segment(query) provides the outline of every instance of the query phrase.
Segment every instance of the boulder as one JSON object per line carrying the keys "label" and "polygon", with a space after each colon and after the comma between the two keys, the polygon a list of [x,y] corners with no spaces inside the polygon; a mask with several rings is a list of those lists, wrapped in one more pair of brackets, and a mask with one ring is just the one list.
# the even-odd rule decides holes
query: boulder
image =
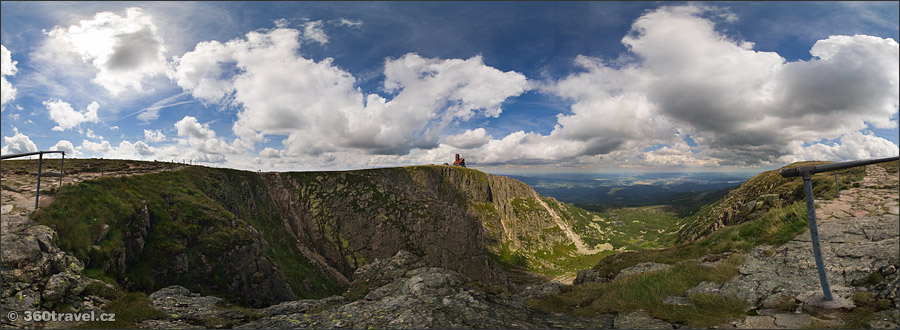
{"label": "boulder", "polygon": [[187,289],[178,285],[166,287],[153,293],[149,296],[152,307],[165,313],[167,324],[157,324],[152,326],[162,326],[186,324],[207,327],[211,324],[217,324],[222,327],[227,327],[246,322],[250,317],[240,310],[223,308],[221,298],[210,296],[201,296],[200,294],[192,293]]}
{"label": "boulder", "polygon": [[584,270],[578,270],[576,277],[573,281],[573,284],[579,284],[591,282],[608,282],[610,279],[602,275],[599,271],[592,269],[588,269]]}
{"label": "boulder", "polygon": [[641,311],[631,312],[620,313],[615,317],[613,327],[616,329],[674,329],[673,325],[669,323],[652,317],[645,312]]}
{"label": "boulder", "polygon": [[631,275],[640,274],[657,271],[664,270],[672,267],[672,265],[652,262],[643,262],[631,267],[626,268],[621,270],[618,274],[615,279],[618,279],[622,277]]}
{"label": "boulder", "polygon": [[739,216],[743,217],[748,215],[752,213],[756,210],[757,205],[757,201],[754,200],[743,204],[740,207],[740,211]]}
{"label": "boulder", "polygon": [[344,297],[340,296],[333,296],[322,299],[310,299],[284,302],[261,309],[259,313],[266,316],[285,315],[290,314],[307,313],[309,312],[330,304],[340,304],[346,302]]}

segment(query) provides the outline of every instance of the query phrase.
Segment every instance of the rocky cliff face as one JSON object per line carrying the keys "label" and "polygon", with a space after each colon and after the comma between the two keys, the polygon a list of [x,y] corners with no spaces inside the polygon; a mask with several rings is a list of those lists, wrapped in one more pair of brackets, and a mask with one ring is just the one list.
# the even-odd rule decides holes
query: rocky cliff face
{"label": "rocky cliff face", "polygon": [[584,248],[567,208],[553,199],[545,198],[520,181],[465,168],[445,166],[416,166],[400,168],[333,172],[262,173],[197,167],[138,176],[107,178],[64,186],[57,195],[55,202],[36,213],[33,218],[60,231],[60,247],[85,261],[86,267],[100,270],[130,289],[148,292],[174,284],[259,307],[297,298],[320,298],[339,292],[351,282],[355,270],[379,258],[388,258],[403,249],[414,253],[428,266],[450,269],[480,282],[503,287],[511,284],[499,262],[515,261],[521,266],[555,267],[554,263],[535,256],[561,248],[574,256]]}
{"label": "rocky cliff face", "polygon": [[[321,257],[328,265],[347,277],[356,269],[377,258],[387,258],[404,248],[420,256],[427,265],[451,269],[483,282],[507,285],[506,275],[489,254],[499,254],[504,246],[525,255],[541,249],[549,250],[556,245],[573,244],[554,221],[549,210],[535,199],[542,198],[522,182],[469,169],[445,166],[420,166],[416,167],[338,172],[292,173],[266,173],[261,175],[284,219],[286,227],[299,242]],[[554,200],[546,200],[559,209],[560,204]]]}

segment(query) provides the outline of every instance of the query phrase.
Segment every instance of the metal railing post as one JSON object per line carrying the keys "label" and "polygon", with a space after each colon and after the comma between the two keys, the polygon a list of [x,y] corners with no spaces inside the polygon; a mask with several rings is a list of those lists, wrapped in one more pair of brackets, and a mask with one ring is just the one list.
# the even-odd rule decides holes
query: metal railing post
{"label": "metal railing post", "polygon": [[812,190],[811,177],[813,174],[839,170],[853,167],[892,161],[900,160],[899,156],[885,158],[860,160],[829,164],[787,168],[782,168],[779,172],[782,177],[787,178],[802,176],[809,223],[811,241],[819,279],[822,287],[825,300],[829,301],[833,300],[829,284],[827,280],[818,234],[815,211],[815,203]]}
{"label": "metal railing post", "polygon": [[61,159],[60,175],[59,182],[59,187],[61,187],[63,182],[64,164],[65,153],[63,151]]}
{"label": "metal railing post", "polygon": [[812,247],[818,274],[825,300],[829,301],[833,300],[832,295],[825,271],[824,266],[824,262],[821,251],[815,212],[815,207],[811,182],[811,174],[808,172],[803,172],[802,176],[806,202]]}
{"label": "metal railing post", "polygon": [[834,174],[836,189],[836,198],[840,198],[840,192],[839,183],[836,171],[835,169]]}
{"label": "metal railing post", "polygon": [[37,179],[36,197],[35,200],[35,210],[37,210],[39,202],[40,186],[42,163],[43,153],[39,153],[39,165]]}

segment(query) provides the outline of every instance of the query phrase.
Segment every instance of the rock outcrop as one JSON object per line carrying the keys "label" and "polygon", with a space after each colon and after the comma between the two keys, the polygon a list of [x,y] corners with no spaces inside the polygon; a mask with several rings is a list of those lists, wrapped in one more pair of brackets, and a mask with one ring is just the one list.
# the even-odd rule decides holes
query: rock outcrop
{"label": "rock outcrop", "polygon": [[[900,265],[900,223],[890,209],[900,201],[896,188],[879,184],[870,184],[875,181],[890,183],[891,179],[877,167],[872,166],[867,170],[870,175],[860,188],[843,191],[841,198],[828,201],[817,201],[818,228],[827,276],[834,296],[842,299],[846,308],[851,308],[854,300],[863,295],[888,309],[878,313],[880,317],[869,326],[879,328],[896,328],[898,323],[898,269]],[[811,299],[822,294],[808,231],[799,235],[789,242],[780,246],[761,245],[750,251],[739,270],[739,276],[724,284],[704,282],[687,291],[687,295],[698,293],[736,296],[743,299],[753,308],[767,314],[734,321],[729,326],[740,328],[792,328],[808,326],[815,316],[826,311],[810,305]],[[883,210],[883,215],[868,215],[875,212],[858,213],[857,217],[847,212],[838,213],[836,205],[845,204],[852,199],[851,209]],[[804,311],[806,319],[794,319],[780,310],[787,306],[796,306],[797,312]],[[857,196],[869,196],[859,200]]]}
{"label": "rock outcrop", "polygon": [[25,311],[47,311],[63,308],[78,312],[83,311],[99,310],[98,306],[106,302],[104,298],[93,295],[93,290],[86,290],[90,287],[101,287],[111,290],[115,289],[103,282],[85,277],[83,273],[84,266],[78,259],[60,250],[54,242],[56,232],[47,226],[35,224],[25,217],[14,215],[3,215],[2,220],[2,235],[0,241],[2,256],[2,277],[3,285],[0,301],[2,308],[2,324],[6,327],[43,327],[47,322],[26,322],[21,318],[11,321],[6,312],[15,311],[21,314]]}
{"label": "rock outcrop", "polygon": [[[422,266],[423,262],[412,253],[402,250],[390,259],[379,259],[358,269],[354,275],[355,280],[345,296],[363,295],[356,298],[333,297],[317,300],[304,300],[285,302],[248,313],[215,306],[221,303],[218,298],[194,294],[181,287],[168,287],[150,295],[154,307],[163,311],[168,315],[165,319],[148,321],[140,324],[147,327],[172,328],[206,327],[214,321],[238,328],[509,328],[612,328],[614,315],[603,315],[587,318],[534,313],[525,308],[524,299],[552,291],[553,285],[529,290],[530,294],[511,295],[500,293],[487,293],[476,287],[471,279],[457,272],[441,268]],[[256,320],[245,322],[249,317]]]}

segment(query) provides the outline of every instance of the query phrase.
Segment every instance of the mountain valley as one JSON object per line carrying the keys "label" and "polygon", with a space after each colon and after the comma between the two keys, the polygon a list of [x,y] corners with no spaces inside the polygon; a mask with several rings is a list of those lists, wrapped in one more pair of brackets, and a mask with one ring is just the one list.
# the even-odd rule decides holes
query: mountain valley
{"label": "mountain valley", "polygon": [[[674,279],[670,289],[691,288],[702,282],[723,283],[744,272],[747,262],[767,253],[756,246],[781,246],[802,235],[805,212],[799,212],[796,183],[763,173],[685,217],[663,204],[591,210],[543,196],[521,181],[461,167],[434,165],[333,172],[253,172],[166,163],[104,160],[102,177],[97,175],[98,160],[68,160],[63,188],[50,178],[43,184],[41,209],[29,214],[33,201],[28,190],[36,173],[34,161],[3,162],[3,182],[4,206],[3,305],[19,309],[114,310],[124,315],[118,327],[354,327],[409,328],[456,327],[621,328],[637,324],[712,326],[743,315],[765,299],[743,302],[738,295],[676,295],[696,312],[701,307],[724,311],[720,315],[693,322],[688,311],[662,312],[668,305],[633,290],[642,281],[665,274]],[[852,184],[842,172],[842,193],[852,197],[854,189],[896,188],[896,178],[857,171]],[[879,298],[863,305],[874,315],[884,310],[873,307],[881,299],[896,305],[896,287],[865,286]],[[613,292],[635,296],[636,301],[611,307],[590,302]],[[876,273],[891,279],[890,262],[862,268],[849,281]],[[880,215],[873,209],[865,215],[896,217],[896,195],[886,194]],[[816,175],[817,196],[834,200],[825,175]],[[829,214],[846,214],[856,200],[841,199],[843,204],[828,206]],[[575,303],[582,308],[568,308],[572,293],[592,291],[595,297]],[[175,302],[207,311],[176,317]],[[874,260],[884,260],[875,249],[861,252]],[[59,175],[48,161],[44,176]],[[715,272],[683,276],[710,266]],[[41,237],[34,246],[16,243]],[[896,165],[887,164],[886,171],[896,173]],[[783,297],[793,302],[799,292]]]}

